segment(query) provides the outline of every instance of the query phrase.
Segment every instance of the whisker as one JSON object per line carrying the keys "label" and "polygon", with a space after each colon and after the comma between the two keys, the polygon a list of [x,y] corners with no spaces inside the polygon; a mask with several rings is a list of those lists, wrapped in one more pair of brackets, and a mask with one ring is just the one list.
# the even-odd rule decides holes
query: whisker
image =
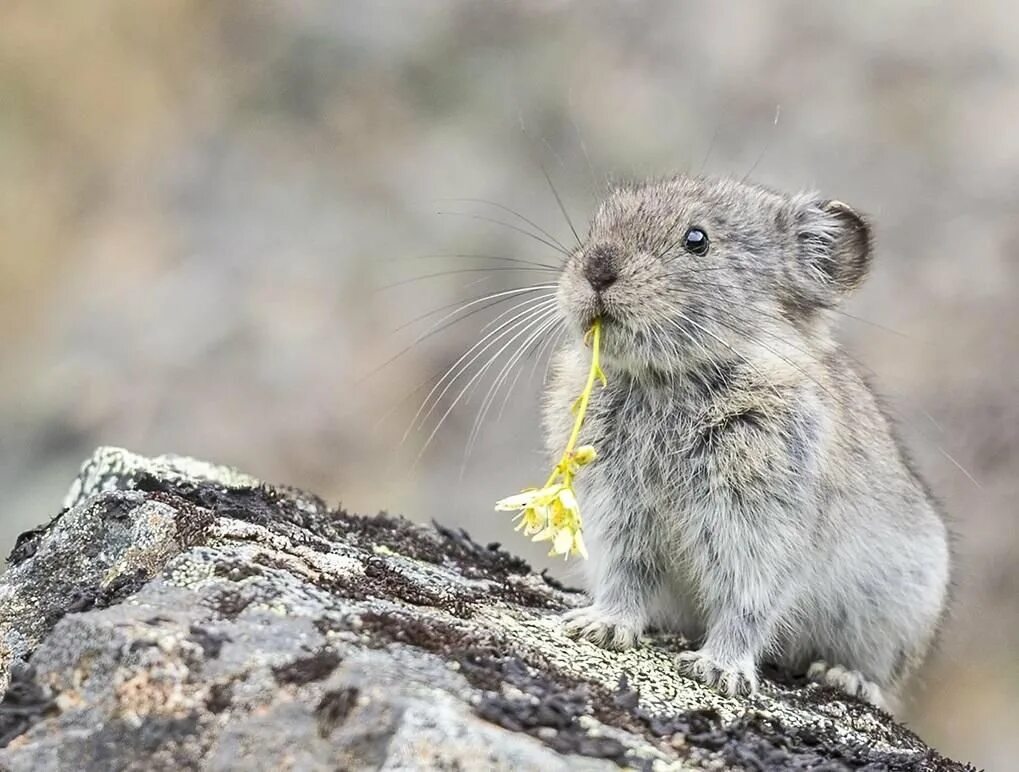
{"label": "whisker", "polygon": [[665,248],[653,250],[658,253],[659,260],[667,254],[678,247],[678,242],[674,243],[670,243],[669,239],[678,225],[684,221],[684,217],[681,213],[673,222],[666,233],[657,241]]}
{"label": "whisker", "polygon": [[776,109],[772,125],[772,129],[769,133],[767,141],[764,147],[751,167],[740,182],[745,184],[761,162],[766,154],[770,149],[775,137],[777,127],[779,123],[781,112],[781,106],[776,104]]}
{"label": "whisker", "polygon": [[581,246],[582,241],[555,186],[546,168],[539,160],[539,165],[543,175],[555,199],[557,204],[577,242],[577,247]]}
{"label": "whisker", "polygon": [[[851,410],[851,404],[840,398],[791,360],[784,357],[741,326],[736,326],[732,319],[730,324],[709,315],[708,319],[746,337],[799,371],[800,373],[832,399],[835,404],[847,411]],[[978,488],[983,488],[975,476],[938,442],[932,441],[937,451],[965,475],[970,482]],[[796,346],[777,334],[764,328],[755,328],[755,332],[766,334],[785,346],[806,356],[816,362],[817,358],[812,352]],[[843,348],[840,353],[868,372],[874,372],[870,367]],[[926,416],[936,428],[941,428],[935,419],[927,411],[920,407],[921,412]],[[837,422],[851,433],[855,428],[841,418],[836,418]],[[714,306],[708,306],[709,310],[724,314],[724,309]]]}
{"label": "whisker", "polygon": [[[706,355],[705,360],[710,363],[716,374],[720,377],[724,374],[719,363],[711,355],[711,351],[703,342],[699,340],[683,327],[678,325],[672,325],[702,352]],[[708,391],[713,396],[715,391],[710,384],[707,384]],[[742,360],[746,362],[746,358],[737,354]],[[674,313],[677,310],[673,308]]]}
{"label": "whisker", "polygon": [[[779,353],[746,330],[728,323],[716,317],[706,316],[707,319],[745,337],[797,371],[805,378],[828,396],[834,404],[847,411],[851,408],[850,404],[829,389],[795,362]],[[844,428],[851,433],[855,432],[855,427],[851,426],[848,422],[836,416],[836,421]],[[778,337],[778,340],[788,347],[802,351],[783,339]],[[816,360],[810,352],[805,352],[809,358]]]}
{"label": "whisker", "polygon": [[[976,487],[981,488],[982,486],[972,473],[964,466],[936,440],[931,440],[937,450],[969,479]],[[842,346],[841,354],[853,362],[856,366],[872,375],[876,375],[875,371],[868,365]],[[796,351],[800,352],[817,361],[812,353],[793,345],[776,334],[763,328],[758,328],[757,331],[771,336]],[[931,423],[938,432],[944,434],[944,429],[938,421],[925,409],[919,405],[911,405],[917,410]],[[723,310],[715,307],[711,309],[720,312]],[[750,309],[757,313],[765,313],[755,309]],[[773,319],[777,317],[766,315]],[[846,407],[846,403],[839,403]]]}
{"label": "whisker", "polygon": [[550,348],[542,378],[542,384],[547,383],[549,379],[549,373],[552,362],[554,359],[554,350],[560,345],[563,338],[569,330],[564,326],[557,335],[554,342]]}
{"label": "whisker", "polygon": [[[446,373],[441,373],[427,377],[421,381],[411,390],[401,398],[375,422],[372,429],[377,429],[383,423],[402,405],[427,386],[442,378]],[[546,295],[536,299],[532,298],[520,303],[516,304],[506,311],[502,312],[498,318],[505,316],[508,313],[520,308],[525,305],[532,304],[537,300],[540,300],[551,296]],[[493,301],[493,302],[479,310],[484,310],[505,301],[506,300]]]}
{"label": "whisker", "polygon": [[[761,297],[772,300],[773,296],[767,289],[761,289],[714,282],[699,282],[684,276],[683,283],[712,289],[726,289],[738,292],[745,292],[756,297]],[[913,336],[882,324],[844,311],[837,308],[827,308],[823,310],[881,330],[887,333],[909,340],[914,340]],[[711,271],[725,269],[724,265],[714,269],[701,269],[693,273],[706,273]]]}
{"label": "whisker", "polygon": [[527,259],[503,256],[469,253],[441,253],[439,254],[415,255],[387,258],[381,262],[399,262],[413,260],[458,259],[468,259],[487,260],[527,265],[552,269],[557,271],[561,270],[561,266]]}
{"label": "whisker", "polygon": [[[844,407],[846,403],[840,401],[839,397],[795,362],[766,344],[747,330],[739,327],[734,324],[705,314],[705,318],[730,330],[738,335],[742,335],[771,354],[795,369],[812,383],[824,392],[838,404]],[[790,344],[783,340],[783,344],[795,348]]]}
{"label": "whisker", "polygon": [[[547,330],[551,329],[561,321],[556,314],[544,314],[545,323],[526,340],[520,346],[513,356],[509,357],[497,377],[485,399],[482,406],[491,399],[493,400],[504,377],[512,368],[528,351],[530,346],[540,338]],[[518,369],[518,375],[522,371]],[[477,433],[472,430],[472,434]]]}
{"label": "whisker", "polygon": [[698,173],[698,175],[703,174],[707,166],[709,160],[715,147],[716,142],[719,136],[721,127],[720,124],[716,124],[716,127],[709,142],[707,150],[702,160]]}
{"label": "whisker", "polygon": [[[464,303],[458,308],[433,324],[426,332],[421,334],[407,346],[357,380],[355,385],[360,385],[410,351],[425,340],[440,332],[444,331],[447,327],[460,322],[494,305],[498,304],[508,297],[525,293],[553,289],[558,285],[552,284],[542,284],[491,293],[480,298]],[[452,319],[458,314],[467,309],[490,300],[490,304],[477,308],[457,319]],[[417,319],[410,322],[411,324],[437,312],[432,311]],[[448,325],[442,326],[447,320],[451,320]]]}
{"label": "whisker", "polygon": [[[692,325],[711,338],[723,346],[757,373],[761,378],[765,385],[770,386],[777,394],[777,388],[761,370],[743,354],[722,338],[716,335],[709,330],[681,312],[674,309],[674,313],[688,323]],[[679,325],[675,325],[677,328],[682,329]]]}
{"label": "whisker", "polygon": [[556,297],[555,292],[549,292],[534,298],[529,298],[522,303],[516,304],[509,309],[505,310],[487,322],[480,328],[479,333],[483,333],[488,329],[496,324],[500,320],[517,308],[529,303],[536,305],[545,300]]}
{"label": "whisker", "polygon": [[[736,329],[715,318],[710,316],[706,318],[739,334],[744,334],[752,341],[799,371],[803,376],[831,397],[836,404],[844,408],[847,405],[829,390],[792,361],[779,354],[758,340],[746,333]],[[774,394],[780,395],[777,385],[759,368],[748,358],[722,339],[712,333],[704,327],[679,312],[675,311],[681,317],[721,344],[754,370],[760,376],[763,385],[771,389]],[[845,428],[852,431],[852,426],[838,418],[834,419]]]}
{"label": "whisker", "polygon": [[375,289],[376,293],[411,284],[420,281],[448,276],[475,273],[506,272],[551,272],[558,273],[558,269],[523,267],[513,267],[495,266],[497,267],[464,268],[432,273],[400,280],[384,285]]}
{"label": "whisker", "polygon": [[550,241],[542,237],[516,225],[499,219],[471,213],[448,211],[438,211],[437,214],[443,216],[458,216],[498,225],[500,225],[527,236],[544,245],[549,247],[562,254],[566,257],[570,257],[570,253],[561,247]]}
{"label": "whisker", "polygon": [[[412,420],[401,441],[405,442],[410,433],[419,425],[419,418],[422,423],[428,419],[442,398],[463,371],[469,368],[478,358],[507,335],[511,334],[522,324],[528,324],[527,316],[535,314],[536,310],[532,307],[520,312],[485,335],[458,358],[446,371],[442,377],[432,388],[426,396]],[[537,312],[542,312],[554,302],[550,300],[547,305],[538,307]],[[436,393],[448,379],[448,382],[435,397]],[[421,416],[430,403],[427,413]],[[466,364],[461,364],[466,360]]]}
{"label": "whisker", "polygon": [[[575,227],[569,213],[553,183],[548,171],[538,155],[534,154],[533,158],[545,179],[559,209],[577,240],[577,245],[581,246],[582,240]],[[541,143],[552,157],[557,161],[560,169],[567,169],[566,165],[545,138],[541,136]],[[520,129],[527,138],[529,142],[534,143],[534,139],[524,122],[524,116],[518,113],[517,120],[520,125]]]}
{"label": "whisker", "polygon": [[484,199],[476,198],[453,198],[443,200],[453,203],[477,203],[495,207],[503,211],[516,217],[532,227],[541,234],[559,246],[562,251],[567,252],[569,251],[565,245],[556,237],[532,220],[520,213],[500,203]]}
{"label": "whisker", "polygon": [[[433,315],[457,306],[461,306],[461,308],[451,314],[451,316],[469,307],[475,303],[489,300],[502,294],[501,292],[494,292],[469,302],[465,302],[460,299],[423,313],[393,328],[392,332],[398,332]],[[485,310],[506,301],[505,298],[495,300],[491,303],[482,307],[477,312]],[[546,288],[553,287],[556,285],[535,285],[539,288]],[[464,316],[465,320],[474,313]],[[533,288],[517,288],[529,290]],[[443,320],[441,320],[435,324],[440,324]]]}
{"label": "whisker", "polygon": [[959,462],[946,450],[941,446],[936,444],[936,449],[960,471],[965,475],[976,488],[981,489],[983,488],[982,484]]}
{"label": "whisker", "polygon": [[[557,314],[545,315],[542,322],[524,339],[513,354],[507,359],[488,390],[475,418],[465,449],[461,474],[472,452],[485,420],[502,386],[507,380],[509,375],[520,361],[529,351],[533,345],[537,342],[560,322]],[[522,368],[517,367],[513,384],[522,372]],[[513,383],[507,393],[507,397],[512,393]]]}
{"label": "whisker", "polygon": [[609,184],[606,178],[606,186],[604,190],[600,189],[598,178],[584,139],[579,126],[574,116],[575,110],[573,99],[572,88],[568,93],[568,116],[572,127],[577,137],[579,147],[586,164],[589,176],[589,181],[592,196],[596,203],[602,195],[608,192]]}
{"label": "whisker", "polygon": [[[494,361],[516,340],[527,333],[535,322],[538,321],[533,319],[524,323],[522,330],[519,325],[515,328],[516,332],[492,355],[481,369],[471,377],[461,389],[459,393],[439,419],[426,440],[417,457],[417,461],[419,461],[449,416],[457,406],[470,388],[491,366]],[[465,370],[461,371],[446,387],[433,403],[432,407],[423,420],[427,420],[428,416],[432,413],[444,394]],[[481,351],[471,361],[468,366],[480,356],[485,350]],[[545,313],[555,313],[554,308]]]}

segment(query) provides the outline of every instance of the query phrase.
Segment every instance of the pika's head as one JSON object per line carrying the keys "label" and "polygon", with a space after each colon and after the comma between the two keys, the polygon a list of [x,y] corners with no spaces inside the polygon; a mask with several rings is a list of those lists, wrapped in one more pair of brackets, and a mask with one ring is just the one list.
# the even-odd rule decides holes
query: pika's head
{"label": "pika's head", "polygon": [[871,258],[869,227],[849,206],[811,194],[784,195],[733,179],[678,178],[617,188],[599,208],[584,244],[567,261],[557,288],[560,308],[569,325],[581,336],[596,316],[602,318],[605,359],[631,371],[676,371],[699,361],[746,356],[748,348],[798,344],[796,339],[827,333],[829,310],[864,280]]}

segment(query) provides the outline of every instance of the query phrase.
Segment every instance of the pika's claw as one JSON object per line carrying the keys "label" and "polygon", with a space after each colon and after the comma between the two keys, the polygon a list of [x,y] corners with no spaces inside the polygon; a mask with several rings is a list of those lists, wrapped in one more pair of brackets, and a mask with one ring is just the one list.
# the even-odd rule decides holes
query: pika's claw
{"label": "pika's claw", "polygon": [[615,650],[626,650],[636,645],[641,632],[639,627],[614,615],[605,613],[593,606],[568,611],[561,618],[567,635],[576,639],[584,639],[604,648]]}
{"label": "pika's claw", "polygon": [[727,696],[745,696],[757,691],[757,677],[752,665],[729,665],[721,663],[710,652],[703,650],[681,652],[675,659],[676,666],[681,673],[714,688]]}
{"label": "pika's claw", "polygon": [[807,677],[814,682],[836,688],[851,696],[861,699],[883,709],[887,709],[887,702],[881,689],[878,685],[868,680],[860,671],[847,669],[837,665],[833,666],[822,659],[813,663],[808,670]]}

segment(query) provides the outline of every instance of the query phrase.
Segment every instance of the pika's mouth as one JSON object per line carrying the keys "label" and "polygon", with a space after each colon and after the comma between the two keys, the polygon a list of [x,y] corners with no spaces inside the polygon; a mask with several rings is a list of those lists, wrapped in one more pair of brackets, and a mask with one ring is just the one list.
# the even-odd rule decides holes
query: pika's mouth
{"label": "pika's mouth", "polygon": [[580,328],[585,331],[590,329],[596,319],[600,321],[601,329],[601,343],[604,354],[610,358],[621,353],[625,348],[630,335],[624,320],[617,310],[602,302],[589,309],[579,317]]}
{"label": "pika's mouth", "polygon": [[618,317],[604,300],[599,297],[594,297],[576,310],[574,315],[577,321],[578,329],[586,334],[596,320],[601,320],[603,329],[608,326],[618,326]]}

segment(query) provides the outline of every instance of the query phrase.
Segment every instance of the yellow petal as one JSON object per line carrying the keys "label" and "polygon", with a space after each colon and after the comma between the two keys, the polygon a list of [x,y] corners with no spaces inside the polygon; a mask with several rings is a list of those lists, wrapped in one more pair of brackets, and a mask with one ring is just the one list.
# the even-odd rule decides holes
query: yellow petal
{"label": "yellow petal", "polygon": [[532,537],[532,541],[536,542],[550,540],[556,535],[556,529],[550,526],[548,526]]}
{"label": "yellow petal", "polygon": [[526,509],[534,506],[547,504],[557,496],[563,486],[557,484],[542,489],[527,489],[518,494],[499,500],[495,506],[496,511],[512,511],[520,509]]}
{"label": "yellow petal", "polygon": [[557,501],[566,511],[566,513],[575,517],[579,517],[580,512],[577,500],[571,488],[565,488],[557,494]]}
{"label": "yellow petal", "polygon": [[584,466],[594,461],[597,457],[597,453],[595,449],[592,445],[583,445],[576,449],[573,455],[573,462],[578,466]]}
{"label": "yellow petal", "polygon": [[573,544],[573,533],[567,529],[561,529],[556,534],[553,540],[553,553],[560,554],[568,555]]}
{"label": "yellow petal", "polygon": [[542,513],[538,513],[536,512],[533,517],[525,518],[524,523],[524,534],[529,536],[541,531],[541,530],[547,526],[548,520],[547,516]]}
{"label": "yellow petal", "polygon": [[504,498],[496,502],[495,507],[495,511],[512,511],[529,507],[534,501],[536,497],[537,491],[532,489],[515,495]]}
{"label": "yellow petal", "polygon": [[574,537],[572,553],[579,555],[585,559],[590,558],[581,532],[578,531]]}

